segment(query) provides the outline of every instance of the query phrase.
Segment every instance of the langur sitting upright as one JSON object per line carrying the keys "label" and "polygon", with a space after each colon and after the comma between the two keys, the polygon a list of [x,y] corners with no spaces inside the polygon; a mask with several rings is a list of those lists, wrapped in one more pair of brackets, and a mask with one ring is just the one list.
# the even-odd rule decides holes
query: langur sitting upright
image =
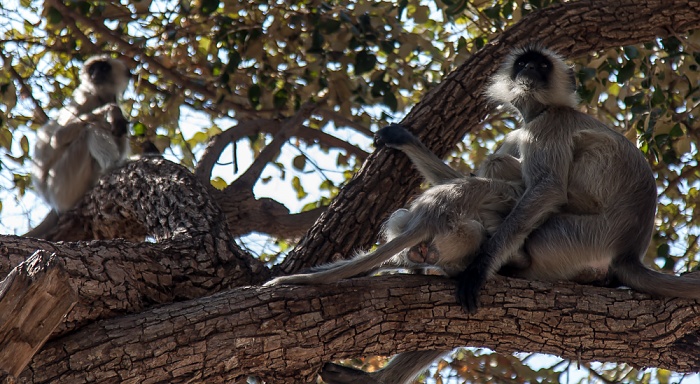
{"label": "langur sitting upright", "polygon": [[97,56],[86,61],[80,72],[80,86],[74,91],[71,102],[61,110],[57,119],[50,121],[38,130],[34,154],[33,181],[38,192],[56,212],[63,212],[73,207],[105,171],[122,164],[126,160],[129,150],[127,130],[129,125],[117,103],[124,93],[130,78],[130,72],[121,61],[103,56]]}

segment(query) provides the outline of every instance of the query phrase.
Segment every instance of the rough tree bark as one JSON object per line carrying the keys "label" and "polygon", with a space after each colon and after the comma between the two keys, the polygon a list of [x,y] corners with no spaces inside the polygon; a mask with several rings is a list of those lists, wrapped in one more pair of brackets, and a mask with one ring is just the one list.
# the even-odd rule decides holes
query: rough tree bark
{"label": "rough tree bark", "polygon": [[21,378],[29,382],[79,382],[110,379],[132,383],[200,381],[210,383],[243,382],[250,374],[277,383],[310,382],[321,363],[334,359],[365,355],[389,354],[416,349],[446,349],[466,345],[490,347],[502,352],[535,351],[555,354],[583,362],[596,360],[626,362],[636,366],[661,366],[677,371],[694,371],[700,367],[700,304],[686,300],[654,300],[632,291],[591,287],[571,283],[553,284],[513,279],[502,279],[488,284],[482,297],[482,308],[477,315],[467,316],[454,301],[454,282],[445,278],[417,276],[388,276],[350,280],[326,287],[243,287],[200,299],[155,308],[136,314],[93,323],[73,334],[49,342]]}
{"label": "rough tree bark", "polygon": [[[636,366],[657,366],[684,372],[700,370],[700,303],[684,300],[657,300],[629,291],[566,284],[549,284],[504,278],[488,284],[481,297],[483,308],[476,316],[467,316],[455,305],[452,282],[443,278],[406,276],[357,279],[326,287],[254,287],[274,274],[287,273],[341,256],[371,244],[384,217],[406,201],[419,182],[407,159],[388,150],[372,154],[364,166],[282,264],[272,271],[234,245],[225,215],[196,177],[177,165],[158,159],[144,159],[104,177],[78,208],[61,219],[51,240],[121,239],[71,243],[60,243],[10,236],[0,237],[0,272],[3,277],[38,249],[53,252],[65,269],[66,280],[78,295],[78,302],[64,323],[19,377],[24,382],[80,382],[94,380],[135,382],[242,381],[248,374],[278,381],[310,380],[323,361],[344,357],[466,345],[490,347],[499,351],[540,351],[583,361],[624,361]],[[700,25],[700,2],[687,0],[590,0],[557,4],[529,16],[465,62],[409,113],[405,120],[437,154],[444,154],[488,113],[481,91],[499,58],[514,44],[536,40],[569,56],[681,33]],[[142,242],[149,235],[156,243]]]}

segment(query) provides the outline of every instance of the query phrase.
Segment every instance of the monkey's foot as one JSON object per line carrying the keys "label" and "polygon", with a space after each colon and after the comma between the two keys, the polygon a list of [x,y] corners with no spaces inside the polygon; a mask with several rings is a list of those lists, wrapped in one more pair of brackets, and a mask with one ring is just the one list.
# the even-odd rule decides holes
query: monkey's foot
{"label": "monkey's foot", "polygon": [[323,367],[320,373],[322,379],[328,384],[355,384],[359,383],[368,384],[382,384],[382,383],[374,379],[367,373],[363,371],[331,363],[326,363]]}
{"label": "monkey's foot", "polygon": [[486,281],[487,273],[488,270],[482,260],[487,257],[483,254],[479,254],[475,260],[462,272],[457,277],[457,300],[462,306],[467,313],[474,314],[478,309],[480,292]]}

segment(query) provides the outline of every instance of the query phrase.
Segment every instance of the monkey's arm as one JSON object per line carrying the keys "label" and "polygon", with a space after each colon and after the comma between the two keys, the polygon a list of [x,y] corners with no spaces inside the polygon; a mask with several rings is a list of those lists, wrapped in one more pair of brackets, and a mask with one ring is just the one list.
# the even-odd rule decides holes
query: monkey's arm
{"label": "monkey's arm", "polygon": [[53,133],[52,144],[55,147],[59,147],[64,146],[74,141],[86,128],[90,123],[97,122],[105,122],[110,124],[112,134],[119,137],[126,134],[126,130],[128,124],[122,113],[120,108],[115,104],[107,104],[92,111],[69,119],[64,125],[60,125]]}
{"label": "monkey's arm", "polygon": [[446,164],[404,127],[398,124],[393,124],[379,130],[375,136],[375,144],[378,146],[385,145],[391,148],[400,150],[406,154],[425,179],[432,185],[440,184],[455,179],[464,177],[465,176],[453,169]]}

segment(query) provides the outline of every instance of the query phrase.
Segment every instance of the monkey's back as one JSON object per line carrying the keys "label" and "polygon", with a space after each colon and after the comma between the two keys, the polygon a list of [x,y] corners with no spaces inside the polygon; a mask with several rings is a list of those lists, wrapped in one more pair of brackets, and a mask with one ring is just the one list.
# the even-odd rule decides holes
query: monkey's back
{"label": "monkey's back", "polygon": [[618,243],[623,239],[627,244],[631,240],[639,243],[640,252],[647,247],[652,232],[657,200],[656,185],[652,170],[641,151],[625,137],[589,115],[570,108],[561,108],[555,115],[558,121],[544,121],[545,124],[555,125],[567,131],[564,136],[571,147],[571,163],[568,172],[567,201],[560,211],[564,213],[579,215],[602,215],[605,219],[605,227],[601,232],[615,234],[615,238],[604,239],[604,242],[615,248],[624,245]]}

